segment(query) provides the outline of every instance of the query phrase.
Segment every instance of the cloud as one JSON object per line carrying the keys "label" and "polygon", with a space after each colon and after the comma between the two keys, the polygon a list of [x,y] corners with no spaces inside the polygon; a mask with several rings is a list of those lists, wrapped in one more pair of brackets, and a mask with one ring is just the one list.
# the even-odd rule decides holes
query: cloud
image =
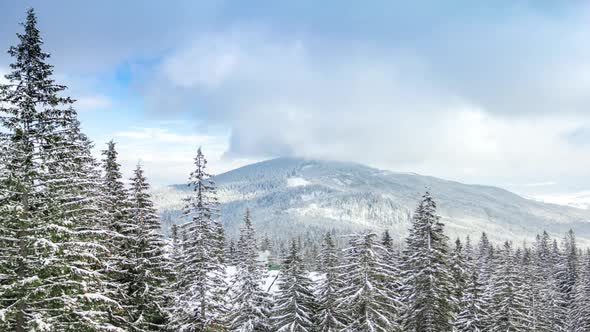
{"label": "cloud", "polygon": [[[162,66],[164,74],[182,88],[188,88],[198,86],[204,88],[217,88],[231,75],[240,59],[239,49],[232,49],[231,45],[224,44],[224,41],[213,39],[205,39],[195,44],[195,46],[173,57],[167,58]],[[186,67],[187,62],[192,64]]]}
{"label": "cloud", "polygon": [[190,135],[184,135],[172,132],[168,129],[164,128],[133,128],[129,131],[118,132],[113,135],[116,137],[122,137],[134,139],[148,140],[160,143],[178,143],[191,144],[196,146],[214,142],[218,138],[214,136]]}
{"label": "cloud", "polygon": [[[198,147],[202,146],[208,160],[209,172],[216,174],[233,169],[258,160],[249,158],[224,158],[224,153],[227,149],[228,135],[221,133],[214,135],[196,135],[186,131],[188,127],[176,121],[157,121],[162,127],[134,127],[127,130],[114,133],[113,139],[116,143],[120,161],[127,177],[131,177],[131,172],[139,161],[144,167],[147,175],[154,186],[160,186],[178,183],[185,183],[193,167],[192,162]],[[109,138],[100,139],[95,150],[95,155],[100,156]]]}
{"label": "cloud", "polygon": [[174,6],[160,2],[149,3],[139,0],[130,0],[123,3],[115,0],[90,1],[83,4],[77,1],[59,0],[51,4],[41,0],[31,0],[26,3],[3,3],[0,12],[0,40],[5,41],[0,47],[4,49],[17,42],[15,34],[22,28],[17,23],[24,21],[27,7],[31,6],[35,8],[46,49],[52,53],[51,63],[55,64],[57,69],[86,73],[99,74],[132,58],[147,56],[159,53],[182,42],[184,38],[208,23],[216,14],[220,5],[219,1],[202,1],[178,0]]}
{"label": "cloud", "polygon": [[[396,49],[362,45],[331,45],[330,49],[318,47],[305,38],[289,38],[274,35],[265,29],[237,29],[202,36],[188,46],[168,55],[143,87],[148,107],[163,109],[172,103],[175,109],[192,111],[203,121],[226,124],[232,129],[226,156],[260,158],[285,155],[350,160],[386,168],[432,174],[470,182],[496,183],[505,177],[521,178],[524,183],[561,174],[580,177],[587,172],[590,160],[580,148],[569,144],[563,135],[590,121],[583,107],[590,106],[590,93],[581,74],[587,58],[565,59],[560,52],[550,61],[541,56],[528,57],[521,70],[516,64],[523,62],[510,50],[533,26],[529,21],[494,34],[491,47],[506,43],[501,60],[493,60],[499,54],[479,55],[476,63],[460,65],[461,59],[445,62],[436,59],[438,53],[426,54],[421,49],[403,48]],[[445,63],[457,70],[456,75],[441,70]],[[470,56],[477,50],[453,45]],[[533,49],[544,50],[547,45],[528,42]],[[561,26],[548,32],[547,37],[566,28]],[[561,41],[570,49],[581,45]],[[573,22],[571,28],[578,32],[579,22]],[[542,66],[551,62],[550,69]],[[563,160],[573,161],[564,165]]]}
{"label": "cloud", "polygon": [[85,111],[101,109],[107,108],[112,106],[112,100],[106,96],[96,95],[85,95],[87,96],[76,97],[76,107],[80,110]]}
{"label": "cloud", "polygon": [[530,183],[524,184],[524,186],[531,187],[540,187],[553,186],[557,184],[556,182],[552,181],[548,181],[544,182]]}
{"label": "cloud", "polygon": [[0,68],[0,84],[7,84],[8,82],[5,77],[5,76],[8,72],[5,68],[1,67]]}
{"label": "cloud", "polygon": [[[60,69],[87,72],[130,66],[131,93],[137,93],[150,117],[169,118],[190,114],[200,133],[209,126],[227,129],[211,138],[176,130],[175,126],[133,128],[119,131],[122,146],[137,160],[141,152],[161,164],[162,178],[175,165],[164,160],[189,160],[196,142],[210,148],[222,166],[230,161],[287,155],[351,160],[390,169],[425,173],[469,182],[530,184],[558,178],[559,185],[587,177],[590,157],[584,150],[590,126],[590,45],[585,41],[590,33],[589,6],[581,2],[550,4],[538,2],[497,2],[493,4],[378,3],[352,7],[329,1],[320,7],[311,2],[244,7],[223,2],[201,2],[195,7],[188,1],[181,6],[149,5],[135,16],[137,3],[122,5],[106,26],[102,22],[113,15],[111,2],[91,5],[48,6],[40,4],[40,19],[48,46],[53,50]],[[12,7],[3,12],[9,22],[16,15]],[[93,96],[85,86],[75,96]],[[72,20],[63,21],[56,11],[64,11]],[[183,145],[182,150],[170,151],[175,145]]]}

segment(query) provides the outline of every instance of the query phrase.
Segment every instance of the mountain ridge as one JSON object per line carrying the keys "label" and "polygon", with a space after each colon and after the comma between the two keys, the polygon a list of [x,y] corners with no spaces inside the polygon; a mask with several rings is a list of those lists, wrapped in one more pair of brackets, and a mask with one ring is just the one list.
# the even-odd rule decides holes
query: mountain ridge
{"label": "mountain ridge", "polygon": [[[250,208],[255,223],[266,232],[286,236],[295,234],[299,231],[335,229],[351,231],[368,228],[379,230],[388,229],[400,238],[404,237],[410,225],[410,218],[421,195],[428,188],[439,205],[439,212],[450,236],[465,235],[478,236],[483,230],[496,240],[530,238],[544,229],[559,236],[572,227],[583,241],[590,240],[590,211],[527,199],[505,189],[492,186],[462,183],[430,176],[381,170],[353,162],[297,158],[277,158],[244,166],[213,177],[219,187],[221,218],[231,235],[236,234],[244,209]],[[173,185],[154,191],[154,200],[162,212],[178,219],[179,199],[189,188],[185,185]]]}

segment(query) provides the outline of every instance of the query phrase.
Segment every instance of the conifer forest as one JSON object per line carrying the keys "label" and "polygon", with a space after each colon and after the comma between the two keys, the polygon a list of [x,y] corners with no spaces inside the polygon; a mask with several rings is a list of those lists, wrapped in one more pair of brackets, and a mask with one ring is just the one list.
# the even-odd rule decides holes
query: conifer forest
{"label": "conifer forest", "polygon": [[590,331],[590,250],[577,243],[574,231],[555,235],[543,231],[532,240],[495,242],[485,232],[475,237],[450,237],[437,211],[437,192],[425,190],[415,205],[407,235],[401,241],[389,231],[377,232],[370,230],[348,233],[333,230],[309,239],[302,233],[289,239],[269,238],[264,230],[255,229],[253,211],[244,209],[238,237],[225,232],[216,184],[206,161],[207,146],[195,146],[191,173],[186,175],[189,192],[183,202],[182,222],[173,225],[168,235],[162,231],[162,220],[151,195],[150,177],[139,162],[130,179],[124,178],[115,141],[108,142],[99,158],[92,153],[94,143],[82,132],[75,101],[56,77],[50,55],[43,45],[43,32],[39,30],[35,11],[31,8],[17,34],[18,44],[5,46],[12,61],[0,92],[0,331],[34,332],[67,331],[122,331],[359,332],[445,332]]}

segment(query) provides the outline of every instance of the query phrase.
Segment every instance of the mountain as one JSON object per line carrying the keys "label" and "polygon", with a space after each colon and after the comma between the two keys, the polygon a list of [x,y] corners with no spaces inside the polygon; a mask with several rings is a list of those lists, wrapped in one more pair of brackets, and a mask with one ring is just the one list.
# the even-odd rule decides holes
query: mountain
{"label": "mountain", "polygon": [[[388,229],[399,238],[406,236],[412,213],[423,192],[428,189],[435,199],[449,235],[471,235],[478,238],[483,230],[495,240],[532,238],[536,234],[545,230],[560,238],[568,229],[573,228],[581,241],[590,240],[590,210],[545,203],[527,199],[497,187],[465,184],[411,173],[402,173],[380,170],[355,163],[291,158],[279,158],[249,165],[216,176],[214,180],[218,184],[221,207],[221,217],[230,236],[236,234],[246,208],[250,208],[257,229],[275,236],[291,236],[305,231],[318,232],[330,229],[351,231],[369,228],[380,230]],[[157,206],[167,221],[178,222],[183,198],[187,195],[187,185],[172,185],[154,191],[154,198]]]}

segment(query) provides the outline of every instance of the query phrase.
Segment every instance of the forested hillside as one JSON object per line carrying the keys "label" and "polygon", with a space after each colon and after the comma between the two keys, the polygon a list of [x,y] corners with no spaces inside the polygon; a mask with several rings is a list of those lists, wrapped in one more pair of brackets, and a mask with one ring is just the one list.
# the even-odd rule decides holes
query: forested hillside
{"label": "forested hillside", "polygon": [[[493,241],[514,241],[533,240],[535,236],[545,230],[555,237],[565,233],[571,228],[575,229],[581,243],[590,244],[590,210],[586,210],[533,201],[497,187],[465,184],[417,174],[385,171],[354,163],[296,158],[279,158],[245,166],[216,176],[215,180],[219,187],[218,191],[223,221],[229,234],[237,236],[244,209],[251,208],[257,227],[264,229],[270,235],[287,239],[302,232],[324,232],[330,230],[337,230],[343,233],[369,229],[379,232],[389,230],[394,238],[399,241],[408,234],[415,203],[427,188],[435,196],[439,205],[439,213],[446,225],[447,233],[452,236],[478,236],[483,232],[488,233]],[[182,199],[190,189],[187,185],[175,185],[153,190],[154,200],[164,218],[166,231],[169,223],[180,222]]]}

